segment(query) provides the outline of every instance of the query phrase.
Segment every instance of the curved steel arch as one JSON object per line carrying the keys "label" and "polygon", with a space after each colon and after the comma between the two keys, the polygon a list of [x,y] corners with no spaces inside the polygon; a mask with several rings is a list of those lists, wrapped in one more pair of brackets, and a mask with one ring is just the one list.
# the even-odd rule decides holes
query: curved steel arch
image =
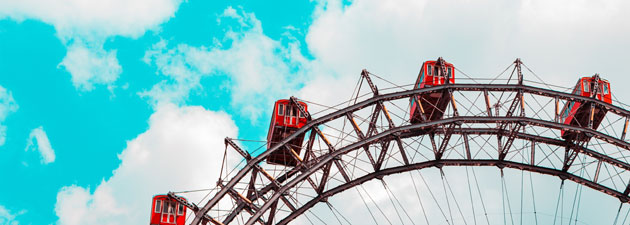
{"label": "curved steel arch", "polygon": [[[242,209],[247,211],[252,215],[246,224],[265,221],[260,218],[271,209],[268,215],[272,218],[280,200],[294,213],[296,209],[283,195],[298,183],[307,182],[321,195],[330,191],[324,192],[327,177],[322,178],[319,185],[312,183],[310,176],[321,170],[326,176],[330,175],[331,167],[336,166],[347,185],[353,181],[344,173],[342,156],[351,151],[380,144],[388,147],[382,147],[380,156],[387,151],[391,142],[397,142],[401,156],[406,153],[401,140],[415,137],[443,135],[442,145],[448,146],[451,135],[488,135],[498,137],[498,147],[499,153],[497,159],[476,159],[468,158],[459,160],[474,162],[492,162],[510,167],[516,167],[522,163],[505,160],[514,139],[519,139],[565,147],[565,159],[561,170],[533,164],[534,157],[532,152],[532,165],[527,165],[523,170],[560,171],[559,176],[576,182],[618,198],[625,202],[629,201],[628,195],[630,187],[626,181],[624,191],[611,188],[597,182],[597,176],[593,179],[578,177],[569,171],[572,161],[580,154],[598,161],[597,175],[602,162],[630,172],[630,163],[611,157],[605,154],[585,147],[577,143],[521,132],[520,128],[564,130],[570,130],[588,135],[594,140],[607,142],[611,146],[630,150],[630,144],[625,141],[625,127],[621,135],[607,133],[589,128],[568,125],[558,122],[522,116],[513,116],[511,110],[515,110],[511,106],[505,116],[490,116],[490,114],[481,116],[460,116],[456,113],[442,120],[394,126],[384,104],[423,93],[441,92],[453,94],[455,92],[473,92],[484,93],[487,100],[488,92],[510,92],[515,94],[512,100],[513,105],[519,103],[524,111],[523,95],[527,94],[555,99],[557,119],[558,100],[586,102],[605,109],[610,113],[626,119],[626,127],[630,112],[616,106],[589,98],[530,86],[515,84],[450,84],[441,86],[378,95],[313,120],[278,144],[256,157],[252,158],[241,150],[241,154],[248,159],[247,164],[225,184],[221,183],[221,190],[201,208],[196,211],[196,217],[192,224],[198,224],[217,203],[227,198],[235,202],[237,206],[223,219],[224,223],[230,222]],[[275,178],[270,175],[258,164],[271,153],[282,148],[290,148],[287,143],[299,135],[310,132],[310,138],[306,145],[307,152],[303,163]],[[330,143],[318,126],[343,118],[353,122],[357,140],[337,149]],[[378,132],[370,125],[367,134],[363,134],[354,121],[353,114],[371,107],[375,109],[369,118],[371,125],[383,115],[387,117],[390,127]],[[244,196],[235,189],[250,172],[254,178],[259,173],[264,175],[269,181],[265,183],[258,183],[253,177],[243,190],[250,192]],[[318,156],[309,154],[317,137],[326,143],[327,152]],[[490,124],[497,124],[497,128],[478,128],[474,124]],[[392,168],[381,169],[381,165],[374,165],[374,173],[382,173]],[[404,165],[399,168],[425,162],[411,163],[404,155]],[[435,162],[445,162],[441,155],[436,154]],[[256,205],[253,201],[262,201],[262,205]],[[434,128],[429,133],[423,128]],[[438,151],[433,140],[433,151]],[[507,139],[502,147],[502,137]],[[292,218],[300,214],[291,213]],[[268,219],[266,223],[272,222]]]}
{"label": "curved steel arch", "polygon": [[[266,202],[250,219],[246,224],[252,224],[270,207],[273,202],[277,201],[281,194],[297,184],[299,182],[304,180],[309,176],[333,160],[335,160],[338,156],[360,148],[364,145],[379,140],[393,140],[393,134],[406,130],[411,130],[435,126],[441,124],[448,124],[443,121],[448,121],[451,123],[455,122],[456,118],[450,118],[439,121],[434,121],[421,124],[417,124],[399,127],[385,131],[373,136],[347,146],[330,153],[322,157],[315,163],[308,168],[301,171],[301,174],[286,183],[275,192],[272,197],[268,198]],[[587,186],[618,198],[623,201],[627,202],[630,198],[627,193],[616,192],[594,182],[583,179]],[[576,176],[565,172],[562,174],[557,174],[569,177]],[[515,122],[522,120],[527,118],[509,118]],[[559,127],[569,126],[562,124],[555,124]],[[542,167],[537,167],[541,170],[549,169]],[[602,135],[602,133],[591,131],[590,132]],[[627,168],[629,164],[621,162]],[[496,160],[497,161],[508,162],[510,161]],[[487,121],[486,118],[478,118]],[[581,129],[575,128],[576,131]],[[496,120],[498,118],[492,118]]]}
{"label": "curved steel arch", "polygon": [[287,224],[310,208],[330,197],[340,193],[348,189],[374,179],[394,174],[412,171],[413,170],[420,170],[431,167],[458,166],[496,166],[502,168],[510,168],[539,173],[547,175],[556,176],[562,179],[566,179],[578,183],[614,196],[627,202],[630,201],[628,196],[606,187],[591,182],[583,178],[563,171],[539,167],[515,162],[496,160],[444,160],[439,160],[429,161],[385,169],[365,175],[356,179],[322,193],[292,212],[286,217],[276,224]]}

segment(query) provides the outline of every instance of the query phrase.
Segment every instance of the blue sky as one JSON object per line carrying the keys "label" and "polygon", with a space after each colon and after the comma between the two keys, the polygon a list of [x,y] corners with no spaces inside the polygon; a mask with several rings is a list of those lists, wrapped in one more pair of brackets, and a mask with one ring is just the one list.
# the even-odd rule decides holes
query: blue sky
{"label": "blue sky", "polygon": [[[118,167],[120,160],[117,156],[126,146],[127,142],[149,128],[148,119],[155,110],[149,97],[142,97],[139,93],[148,90],[159,81],[168,79],[161,75],[155,65],[147,64],[142,60],[147,50],[162,40],[168,42],[169,47],[184,44],[192,46],[212,46],[212,39],[223,40],[226,29],[240,29],[237,21],[226,21],[218,24],[218,18],[228,6],[241,13],[256,11],[256,18],[265,21],[263,27],[265,34],[274,39],[282,39],[285,32],[292,32],[292,38],[303,42],[306,25],[311,21],[310,12],[315,7],[313,2],[276,1],[275,7],[259,3],[242,1],[189,1],[181,4],[168,21],[134,38],[122,36],[110,36],[105,38],[103,49],[116,51],[116,57],[122,70],[114,82],[103,84],[96,82],[90,90],[72,84],[72,73],[59,66],[67,51],[54,26],[43,21],[26,17],[18,19],[6,18],[0,21],[0,84],[12,98],[13,110],[8,110],[6,118],[0,124],[7,127],[6,142],[0,148],[0,176],[5,180],[11,180],[16,185],[1,185],[0,192],[13,194],[0,197],[0,204],[17,215],[16,220],[23,224],[47,224],[56,222],[55,206],[58,191],[65,186],[94,187],[112,175],[112,171]],[[239,118],[239,106],[231,105],[230,90],[223,86],[232,79],[218,71],[216,76],[201,79],[199,88],[176,104],[183,105],[200,105],[209,110],[224,111]],[[42,126],[54,152],[55,160],[49,163],[43,163],[37,148],[25,151],[30,131]],[[247,116],[234,120],[237,125],[254,128],[241,130],[239,137],[257,139],[265,135],[267,114],[263,112],[264,116],[252,120]],[[223,48],[229,48],[230,42],[225,40]],[[275,12],[280,9],[286,12],[279,16]],[[286,26],[296,27],[289,31]]]}
{"label": "blue sky", "polygon": [[[211,186],[215,179],[192,170],[217,171],[223,137],[228,136],[263,141],[268,127],[269,107],[274,100],[294,95],[330,105],[340,102],[338,96],[350,96],[348,86],[353,85],[361,69],[368,68],[401,84],[410,83],[421,61],[443,56],[471,73],[481,77],[496,73],[518,56],[544,74],[550,74],[549,83],[573,83],[576,74],[603,73],[611,80],[627,82],[630,69],[621,65],[630,59],[624,50],[629,49],[630,19],[619,9],[628,9],[627,3],[616,1],[547,4],[543,1],[483,1],[476,3],[453,1],[434,3],[430,1],[389,2],[369,1],[240,1],[159,0],[110,1],[102,5],[78,4],[79,0],[64,0],[57,4],[34,0],[15,2],[0,0],[0,141],[0,176],[4,182],[0,188],[0,222],[26,224],[97,224],[98,219],[119,224],[126,213],[101,207],[111,202],[133,209],[146,203],[128,196],[140,192],[144,197],[164,191]],[[176,172],[165,172],[167,177],[182,176],[167,183],[146,178],[150,173],[135,168],[164,165],[170,156],[179,154],[186,163],[172,165]],[[139,213],[125,223],[144,222],[146,213]],[[170,136],[169,131],[179,132],[173,142],[163,139]],[[249,149],[255,149],[259,144],[243,143]],[[196,147],[186,148],[184,142],[193,142]],[[127,182],[138,176],[142,182]],[[627,93],[619,93],[618,98],[622,99]],[[88,215],[104,215],[90,219]],[[139,185],[153,185],[144,189]]]}

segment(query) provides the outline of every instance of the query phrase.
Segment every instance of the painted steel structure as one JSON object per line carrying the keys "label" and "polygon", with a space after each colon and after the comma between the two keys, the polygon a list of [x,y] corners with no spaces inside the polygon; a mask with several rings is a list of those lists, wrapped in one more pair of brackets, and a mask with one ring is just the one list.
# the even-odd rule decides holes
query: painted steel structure
{"label": "painted steel structure", "polygon": [[[630,111],[596,98],[523,84],[521,63],[518,59],[514,62],[515,84],[454,83],[381,94],[370,78],[370,73],[365,70],[360,74],[373,92],[373,96],[314,119],[294,97],[289,102],[302,113],[308,122],[291,134],[254,158],[227,137],[225,143],[245,158],[246,164],[224,180],[218,180],[218,190],[201,207],[188,203],[188,207],[195,213],[194,225],[207,223],[226,224],[233,222],[237,216],[245,218],[244,224],[286,224],[318,203],[325,202],[327,198],[368,181],[393,174],[433,167],[462,166],[492,166],[530,171],[569,180],[617,198],[622,202],[630,202],[630,164],[627,159],[630,155],[630,144],[626,136]],[[411,123],[405,116],[399,117],[392,116],[394,110],[409,113],[401,105],[410,104],[408,99],[432,93],[447,93],[450,100],[442,118]],[[577,125],[563,121],[560,108],[571,102],[590,105],[607,112],[603,121],[615,121],[598,127]],[[262,162],[271,155],[284,149],[299,136],[307,137],[303,147],[303,157],[295,156],[297,164],[269,173],[270,167]],[[326,133],[328,128],[341,123],[351,124],[348,133],[340,131],[342,139]],[[563,139],[561,134],[567,130],[589,138],[581,141]],[[620,172],[612,175],[601,172],[605,168],[613,168]]]}

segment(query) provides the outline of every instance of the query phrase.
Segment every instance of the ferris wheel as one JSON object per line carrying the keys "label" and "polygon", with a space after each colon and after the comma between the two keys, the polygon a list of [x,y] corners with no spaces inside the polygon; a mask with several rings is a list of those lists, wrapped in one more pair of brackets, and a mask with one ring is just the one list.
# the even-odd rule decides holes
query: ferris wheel
{"label": "ferris wheel", "polygon": [[[414,84],[399,85],[366,70],[362,71],[350,99],[335,106],[328,106],[293,97],[274,102],[267,140],[258,142],[259,150],[246,151],[240,143],[251,141],[226,138],[220,178],[215,187],[203,191],[206,197],[193,202],[182,196],[187,192],[171,192],[153,197],[151,224],[384,224],[586,224],[579,218],[592,217],[601,218],[601,224],[628,224],[630,211],[630,145],[627,135],[630,113],[621,102],[615,101],[610,82],[596,74],[577,78],[577,83],[569,88],[548,84],[518,59],[497,76],[490,79],[472,78],[444,59],[423,62]],[[538,81],[524,80],[524,70],[529,71]],[[241,163],[229,163],[226,155],[238,156]],[[603,201],[582,200],[587,194]],[[379,89],[379,81],[388,88]]]}

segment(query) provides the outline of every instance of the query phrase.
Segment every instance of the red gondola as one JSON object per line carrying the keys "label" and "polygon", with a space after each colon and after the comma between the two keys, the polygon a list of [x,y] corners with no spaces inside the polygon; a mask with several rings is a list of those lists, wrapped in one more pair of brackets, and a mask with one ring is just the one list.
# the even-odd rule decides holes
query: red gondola
{"label": "red gondola", "polygon": [[[267,139],[267,148],[269,148],[292,134],[307,123],[307,119],[289,99],[282,99],[275,102]],[[298,162],[294,156],[299,156],[304,138],[304,133],[289,142],[288,146],[295,152],[295,155],[289,149],[285,148],[280,149],[268,156],[267,163],[288,166],[295,166]],[[307,109],[307,104],[303,102],[297,102],[303,107],[306,112]]]}
{"label": "red gondola", "polygon": [[184,225],[186,217],[186,210],[185,206],[179,203],[167,195],[155,195],[153,199],[151,211],[150,225]]}
{"label": "red gondola", "polygon": [[[441,119],[450,100],[450,95],[444,91],[436,92],[417,95],[411,98],[410,121],[413,124],[423,122],[422,114],[429,121]],[[454,68],[453,64],[445,62],[441,57],[435,61],[425,61],[422,66],[414,87],[414,89],[418,89],[442,85],[449,83],[453,84],[455,80],[454,73]]]}
{"label": "red gondola", "polygon": [[[560,115],[562,121],[566,124],[583,127],[589,127],[589,121],[592,121],[592,128],[595,129],[600,125],[607,111],[601,107],[595,106],[591,112],[591,103],[584,104],[576,101],[569,101],[563,108]],[[595,98],[598,100],[612,104],[610,84],[607,80],[601,79],[597,73],[593,77],[583,77],[579,79],[572,93],[578,95]],[[588,137],[579,134],[574,131],[566,130],[568,131],[562,130],[560,135],[566,140],[579,140],[577,141],[588,139]]]}

